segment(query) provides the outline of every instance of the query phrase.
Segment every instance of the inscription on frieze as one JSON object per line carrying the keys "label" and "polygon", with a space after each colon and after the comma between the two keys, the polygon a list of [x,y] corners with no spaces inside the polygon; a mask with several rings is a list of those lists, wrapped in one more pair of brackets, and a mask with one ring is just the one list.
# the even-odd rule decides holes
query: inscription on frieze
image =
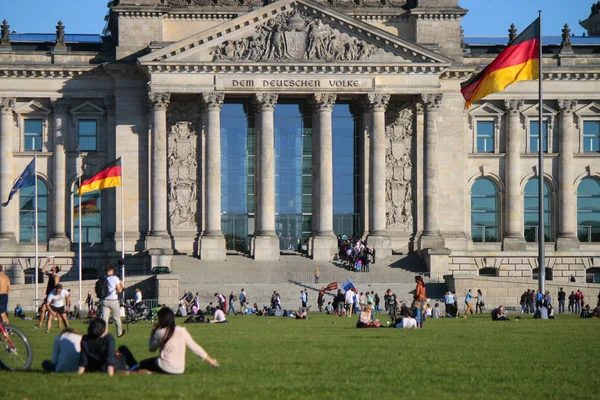
{"label": "inscription on frieze", "polygon": [[313,89],[338,91],[346,89],[355,91],[358,90],[372,90],[374,87],[374,82],[372,78],[350,78],[346,79],[324,78],[275,78],[270,76],[243,79],[223,78],[217,77],[215,85],[215,90],[222,91],[259,90],[279,90],[284,89],[290,91],[312,91]]}

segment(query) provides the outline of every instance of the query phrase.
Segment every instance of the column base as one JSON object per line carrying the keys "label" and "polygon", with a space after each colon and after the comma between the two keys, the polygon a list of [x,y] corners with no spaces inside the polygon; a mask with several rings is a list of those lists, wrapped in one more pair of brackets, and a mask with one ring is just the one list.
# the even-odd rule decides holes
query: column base
{"label": "column base", "polygon": [[450,264],[449,256],[451,253],[451,249],[425,249],[422,253],[421,251],[421,256],[425,263],[430,274],[430,279],[437,279],[441,281],[443,280],[444,275],[449,274],[449,262]]}
{"label": "column base", "polygon": [[[152,232],[147,236],[146,241],[146,249],[172,249],[172,242],[171,238],[167,232],[158,231],[160,232]],[[120,236],[116,237],[116,241],[119,242],[120,240]],[[120,242],[117,244],[117,248],[120,248]]]}
{"label": "column base", "polygon": [[438,232],[436,233],[423,233],[419,240],[419,248],[421,251],[427,249],[445,249],[445,240],[443,236]]}
{"label": "column base", "polygon": [[262,261],[279,261],[280,257],[279,238],[275,235],[262,235],[258,236],[255,236],[253,242],[253,256],[255,260]]}
{"label": "column base", "polygon": [[151,269],[155,267],[168,267],[171,271],[171,263],[174,251],[170,249],[160,249],[156,248],[148,250],[148,254],[150,255],[150,265]]}
{"label": "column base", "polygon": [[59,236],[51,237],[49,241],[48,246],[49,251],[56,251],[60,252],[71,251],[71,242],[69,238],[65,236]]}
{"label": "column base", "polygon": [[17,248],[17,243],[15,235],[12,233],[5,233],[1,235],[0,236],[0,250],[16,250]]}
{"label": "column base", "polygon": [[392,254],[391,245],[391,238],[387,235],[379,235],[369,234],[367,238],[367,246],[375,251],[375,262],[382,260],[386,260],[390,259]]}
{"label": "column base", "polygon": [[526,242],[524,238],[524,237],[508,237],[503,239],[503,251],[522,251],[526,250]]}
{"label": "column base", "polygon": [[579,250],[580,244],[579,240],[577,237],[573,236],[569,236],[567,237],[558,237],[556,243],[556,250],[558,251],[562,251]]}
{"label": "column base", "polygon": [[312,244],[312,259],[319,261],[331,261],[338,252],[338,246],[337,237],[332,234],[330,235],[325,235],[321,236],[317,235],[313,237]]}
{"label": "column base", "polygon": [[217,261],[226,261],[226,243],[225,238],[221,235],[202,235],[200,242],[200,257],[202,260]]}

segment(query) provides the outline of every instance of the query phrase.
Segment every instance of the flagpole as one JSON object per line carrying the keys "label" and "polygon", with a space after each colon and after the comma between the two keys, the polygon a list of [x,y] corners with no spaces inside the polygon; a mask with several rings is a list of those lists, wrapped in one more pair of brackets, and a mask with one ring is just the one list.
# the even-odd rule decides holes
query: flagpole
{"label": "flagpole", "polygon": [[[121,196],[121,259],[123,264],[122,267],[122,287],[123,285],[122,300],[125,305],[125,267],[126,269],[125,262],[125,246],[124,223],[124,182],[121,182],[121,190],[120,188]],[[121,156],[121,179],[123,180],[124,175],[123,170],[124,162]]]}
{"label": "flagpole", "polygon": [[538,225],[538,287],[541,294],[545,293],[545,241],[544,206],[544,170],[543,121],[543,61],[542,26],[542,10],[539,10],[539,80],[539,140],[538,155],[539,185],[538,202],[539,206]]}
{"label": "flagpole", "polygon": [[[79,310],[83,309],[82,308],[82,212],[81,197],[82,195],[78,193],[78,250],[78,257],[79,289]],[[82,165],[81,154],[78,150],[78,162],[80,170],[78,172],[78,190],[81,186],[81,181]]]}
{"label": "flagpole", "polygon": [[[35,211],[34,215],[35,255],[35,269],[36,273],[35,280],[35,312],[37,313],[39,306],[39,286],[38,282],[39,278],[39,267],[38,230],[38,193],[37,170],[37,155],[34,155],[34,195]],[[43,315],[39,317],[43,319]]]}

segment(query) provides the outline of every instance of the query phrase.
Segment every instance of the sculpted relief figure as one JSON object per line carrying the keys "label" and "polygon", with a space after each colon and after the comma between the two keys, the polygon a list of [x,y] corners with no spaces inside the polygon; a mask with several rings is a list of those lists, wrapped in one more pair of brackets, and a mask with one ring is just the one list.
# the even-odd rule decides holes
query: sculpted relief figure
{"label": "sculpted relief figure", "polygon": [[286,61],[301,60],[326,62],[337,61],[363,61],[370,60],[380,51],[377,47],[341,32],[324,23],[321,19],[306,16],[297,11],[291,11],[280,14],[276,17],[256,26],[255,31],[251,36],[235,40],[227,40],[211,49],[214,61]]}

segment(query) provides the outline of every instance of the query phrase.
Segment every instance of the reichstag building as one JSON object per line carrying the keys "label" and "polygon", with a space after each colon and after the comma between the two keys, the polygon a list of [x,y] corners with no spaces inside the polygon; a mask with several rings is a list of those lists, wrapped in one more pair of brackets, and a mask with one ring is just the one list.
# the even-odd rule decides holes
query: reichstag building
{"label": "reichstag building", "polygon": [[[600,4],[580,23],[589,33],[583,37],[572,37],[568,26],[551,27],[558,35],[543,38],[544,87],[543,122],[538,120],[538,81],[520,82],[465,109],[459,85],[490,62],[519,32],[512,26],[505,37],[473,37],[461,29],[461,20],[468,12],[452,0],[117,0],[109,3],[103,35],[78,35],[60,22],[52,34],[25,34],[5,20],[0,41],[0,198],[5,201],[18,174],[37,154],[39,238],[42,257],[53,253],[64,265],[74,264],[80,234],[88,265],[120,258],[122,218],[127,256],[140,268],[168,264],[173,254],[195,255],[204,260],[225,260],[229,251],[243,252],[258,261],[279,259],[281,251],[296,251],[317,260],[332,260],[337,250],[337,236],[364,237],[382,261],[394,253],[418,253],[434,277],[456,272],[514,277],[537,277],[537,239],[544,234],[549,279],[600,280],[600,36]],[[0,264],[24,266],[34,254],[34,190],[27,187],[0,214]],[[81,211],[74,188],[80,172],[86,178],[116,157],[122,157],[124,205],[118,188],[85,194]],[[537,232],[537,152],[546,152],[544,170],[545,232]],[[81,232],[76,221],[82,212]]]}

